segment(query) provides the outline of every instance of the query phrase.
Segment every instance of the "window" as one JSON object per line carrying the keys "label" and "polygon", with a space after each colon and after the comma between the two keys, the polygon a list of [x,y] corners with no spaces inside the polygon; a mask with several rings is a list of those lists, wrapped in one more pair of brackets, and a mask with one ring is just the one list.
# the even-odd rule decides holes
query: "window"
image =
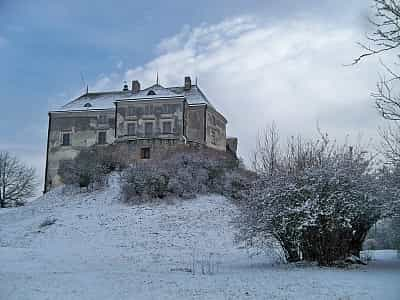
{"label": "window", "polygon": [[150,148],[146,147],[147,148],[141,148],[141,159],[150,159]]}
{"label": "window", "polygon": [[133,116],[137,114],[136,113],[135,107],[128,107],[127,115],[129,116]]}
{"label": "window", "polygon": [[149,137],[153,135],[153,122],[146,122],[145,125],[145,136]]}
{"label": "window", "polygon": [[146,94],[149,95],[156,95],[156,93],[152,90],[151,90]]}
{"label": "window", "polygon": [[71,145],[71,139],[70,135],[72,134],[69,133],[63,133],[62,136],[62,146],[67,146]]}
{"label": "window", "polygon": [[162,123],[162,133],[164,134],[168,134],[172,133],[172,122],[170,121],[166,121]]}
{"label": "window", "polygon": [[107,124],[107,115],[100,115],[98,120],[99,124]]}
{"label": "window", "polygon": [[104,132],[99,132],[98,135],[98,144],[106,144],[106,132],[102,131]]}
{"label": "window", "polygon": [[154,113],[154,106],[151,104],[147,104],[149,105],[145,105],[144,110],[144,114],[149,115]]}
{"label": "window", "polygon": [[92,107],[91,102],[90,104],[89,102],[84,105],[85,108],[88,108]]}
{"label": "window", "polygon": [[128,135],[131,136],[137,135],[136,134],[136,123],[128,123],[127,127],[128,131]]}
{"label": "window", "polygon": [[215,145],[216,145],[216,134],[215,130],[211,129],[211,143]]}

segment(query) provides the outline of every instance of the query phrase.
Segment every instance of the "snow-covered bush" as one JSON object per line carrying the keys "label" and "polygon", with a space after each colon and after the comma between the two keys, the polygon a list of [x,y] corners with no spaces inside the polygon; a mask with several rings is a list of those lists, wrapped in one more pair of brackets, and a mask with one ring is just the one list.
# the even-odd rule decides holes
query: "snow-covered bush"
{"label": "snow-covered bush", "polygon": [[231,161],[223,160],[211,159],[199,152],[192,154],[188,153],[180,154],[176,154],[167,159],[163,160],[138,162],[132,165],[124,171],[121,177],[122,183],[122,197],[125,202],[135,203],[148,200],[149,199],[162,198],[169,195],[184,198],[193,198],[196,194],[215,193],[224,193],[225,189],[226,174],[233,171],[235,166]]}
{"label": "snow-covered bush", "polygon": [[385,209],[386,199],[379,175],[371,169],[372,161],[365,151],[345,145],[340,147],[333,143],[323,134],[321,140],[304,142],[301,138],[291,139],[286,150],[281,150],[276,132],[269,132],[255,162],[260,177],[240,193],[239,206],[241,213],[237,220],[239,231],[239,240],[246,241],[272,239],[277,240],[284,250],[288,261],[308,260],[317,261],[322,265],[329,265],[352,254],[358,255],[369,229],[382,215]]}
{"label": "snow-covered bush", "polygon": [[156,167],[150,164],[141,163],[137,163],[124,171],[123,176],[122,193],[124,201],[137,204],[154,198],[162,198],[166,196],[168,192],[169,176],[164,170],[156,168]]}
{"label": "snow-covered bush", "polygon": [[363,249],[366,250],[371,250],[394,249],[399,249],[400,239],[400,217],[392,216],[394,217],[383,219],[376,223],[371,229],[368,233],[366,241],[364,242]]}
{"label": "snow-covered bush", "polygon": [[112,151],[108,151],[104,148],[99,148],[93,147],[88,149],[83,149],[74,159],[61,161],[58,171],[58,175],[60,176],[63,183],[67,185],[79,185],[79,187],[91,188],[91,189],[104,186],[106,179],[106,175],[115,169],[117,164],[113,156]]}
{"label": "snow-covered bush", "polygon": [[[392,163],[387,166],[382,170],[383,175],[381,179],[381,184],[385,189],[384,197],[385,196],[387,205],[386,206],[384,216],[386,219],[381,222],[377,228],[378,228],[376,239],[380,239],[382,235],[386,236],[387,245],[396,249],[400,250],[400,163],[396,164]],[[375,233],[374,231],[369,234],[372,235]],[[383,226],[385,228],[379,228]]]}

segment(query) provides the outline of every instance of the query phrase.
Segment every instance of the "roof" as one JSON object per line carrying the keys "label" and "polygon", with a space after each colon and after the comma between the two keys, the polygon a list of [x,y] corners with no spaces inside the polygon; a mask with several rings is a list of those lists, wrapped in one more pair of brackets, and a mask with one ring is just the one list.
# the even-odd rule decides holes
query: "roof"
{"label": "roof", "polygon": [[[132,91],[119,91],[97,92],[92,92],[84,94],[53,111],[71,111],[94,110],[114,109],[114,102],[119,101],[134,101],[172,98],[181,97],[185,97],[185,98],[189,104],[206,104],[212,106],[205,95],[197,85],[192,85],[190,90],[185,90],[184,87],[168,87],[166,88],[158,84],[155,84],[136,93],[132,93]],[[152,90],[154,94],[150,93]]]}

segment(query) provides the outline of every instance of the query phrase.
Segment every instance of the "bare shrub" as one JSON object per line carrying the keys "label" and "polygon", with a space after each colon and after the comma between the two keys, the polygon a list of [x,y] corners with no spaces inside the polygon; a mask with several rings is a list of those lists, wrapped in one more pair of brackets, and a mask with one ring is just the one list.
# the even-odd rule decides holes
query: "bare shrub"
{"label": "bare shrub", "polygon": [[122,177],[122,200],[131,203],[141,203],[150,199],[163,198],[167,196],[176,196],[182,198],[193,198],[196,194],[217,193],[224,193],[227,186],[225,183],[227,179],[226,174],[233,171],[236,165],[229,161],[211,159],[198,153],[196,155],[188,153],[180,154],[176,154],[165,160],[140,162],[135,163],[124,171]]}
{"label": "bare shrub", "polygon": [[169,176],[168,173],[161,169],[157,168],[150,164],[138,162],[125,170],[121,178],[123,182],[122,185],[122,199],[124,202],[128,202],[132,204],[139,204],[149,200],[149,199],[164,198],[168,193]]}
{"label": "bare shrub", "polygon": [[317,140],[305,140],[300,137],[290,139],[285,147],[279,144],[276,128],[272,127],[265,138],[256,157],[259,177],[237,194],[242,198],[238,202],[241,213],[237,220],[239,230],[239,239],[246,241],[275,239],[282,246],[288,262],[303,260],[317,261],[321,265],[330,265],[338,259],[344,259],[353,254],[359,256],[362,244],[370,228],[385,213],[387,198],[380,174],[371,168],[373,160],[362,148],[345,145],[340,146],[328,139],[327,135],[323,135]]}
{"label": "bare shrub", "polygon": [[58,173],[63,183],[67,185],[77,185],[81,188],[94,189],[103,187],[106,183],[106,175],[122,166],[110,147],[93,147],[91,148],[81,150],[77,156],[72,160],[65,160],[60,162]]}

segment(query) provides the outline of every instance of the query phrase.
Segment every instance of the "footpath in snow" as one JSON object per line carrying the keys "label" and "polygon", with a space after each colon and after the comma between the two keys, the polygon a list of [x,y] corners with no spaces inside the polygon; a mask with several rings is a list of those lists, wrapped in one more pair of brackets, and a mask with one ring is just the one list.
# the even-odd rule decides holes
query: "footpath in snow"
{"label": "footpath in snow", "polygon": [[[84,193],[53,191],[24,207],[0,210],[0,299],[225,299],[400,299],[400,261],[394,251],[378,251],[374,253],[375,259],[369,265],[347,270],[329,268],[305,267],[277,264],[273,255],[248,256],[250,252],[233,244],[234,231],[231,220],[236,208],[222,196],[204,196],[191,200],[179,200],[140,206],[128,206],[118,202],[118,188],[115,184],[106,190],[92,193]],[[56,222],[52,225],[42,226],[44,221]]]}

